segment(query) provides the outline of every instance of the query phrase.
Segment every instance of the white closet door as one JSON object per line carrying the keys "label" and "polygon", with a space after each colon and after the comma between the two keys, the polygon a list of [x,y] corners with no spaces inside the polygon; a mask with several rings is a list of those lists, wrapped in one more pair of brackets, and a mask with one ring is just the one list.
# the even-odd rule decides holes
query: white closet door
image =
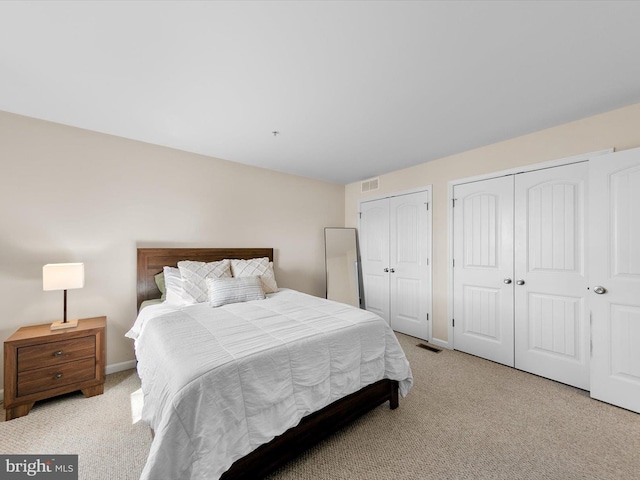
{"label": "white closet door", "polygon": [[586,302],[588,282],[585,262],[585,194],[588,172],[587,162],[519,174],[515,178],[515,367],[542,376],[584,389],[589,390],[589,326]]}
{"label": "white closet door", "polygon": [[508,176],[455,186],[454,191],[455,204],[454,215],[454,347],[459,350],[510,366],[514,365],[513,276],[513,176]]}
{"label": "white closet door", "polygon": [[365,308],[379,315],[389,324],[389,290],[390,280],[388,271],[389,263],[389,203],[387,198],[373,201],[361,203],[361,214],[360,227],[361,231],[360,242],[364,292]]}
{"label": "white closet door", "polygon": [[419,338],[428,339],[428,325],[427,321],[428,305],[425,299],[428,288],[428,276],[427,223],[429,197],[428,192],[424,191],[390,198],[390,264],[389,272],[390,286],[390,324],[394,330]]}
{"label": "white closet door", "polygon": [[590,256],[590,299],[592,319],[591,397],[640,413],[640,148],[601,156],[590,160]]}

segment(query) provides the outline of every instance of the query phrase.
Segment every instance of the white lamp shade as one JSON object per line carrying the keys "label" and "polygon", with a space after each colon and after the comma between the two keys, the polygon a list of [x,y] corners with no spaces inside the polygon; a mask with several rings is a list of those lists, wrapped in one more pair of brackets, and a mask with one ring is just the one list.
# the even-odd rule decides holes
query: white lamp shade
{"label": "white lamp shade", "polygon": [[48,264],[43,266],[43,290],[62,290],[83,288],[84,284],[84,263],[62,263],[60,264]]}

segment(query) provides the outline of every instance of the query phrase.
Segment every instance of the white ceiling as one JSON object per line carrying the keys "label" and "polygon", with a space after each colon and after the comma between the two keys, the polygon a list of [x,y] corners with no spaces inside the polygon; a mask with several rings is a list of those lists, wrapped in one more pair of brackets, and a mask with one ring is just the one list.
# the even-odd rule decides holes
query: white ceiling
{"label": "white ceiling", "polygon": [[485,2],[309,2],[20,2],[0,2],[0,109],[11,112],[230,160],[338,183],[348,183],[624,106],[640,102],[640,2]]}

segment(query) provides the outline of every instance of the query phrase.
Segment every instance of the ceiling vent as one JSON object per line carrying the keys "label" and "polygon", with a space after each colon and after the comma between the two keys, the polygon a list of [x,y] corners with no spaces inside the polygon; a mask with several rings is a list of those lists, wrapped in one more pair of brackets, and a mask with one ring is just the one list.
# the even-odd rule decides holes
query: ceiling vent
{"label": "ceiling vent", "polygon": [[379,178],[375,178],[365,181],[364,180],[361,184],[361,193],[369,192],[370,191],[377,190],[379,187]]}

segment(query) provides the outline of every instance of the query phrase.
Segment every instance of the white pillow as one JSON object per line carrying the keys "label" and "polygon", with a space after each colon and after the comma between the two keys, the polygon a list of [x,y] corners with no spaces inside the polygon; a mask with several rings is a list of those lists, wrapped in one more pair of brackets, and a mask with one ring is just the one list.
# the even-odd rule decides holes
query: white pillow
{"label": "white pillow", "polygon": [[264,299],[265,295],[262,288],[262,284],[258,276],[248,276],[239,278],[207,278],[206,283],[208,287],[208,292],[209,302],[212,307],[218,307],[227,304]]}
{"label": "white pillow", "polygon": [[231,259],[231,268],[233,277],[260,276],[264,293],[276,293],[278,289],[273,268],[273,262],[269,262],[268,257],[245,260],[241,260]]}
{"label": "white pillow", "polygon": [[208,297],[208,288],[206,282],[206,278],[218,278],[231,277],[230,263],[228,259],[220,261],[207,263],[195,261],[184,261],[178,262],[178,267],[182,277],[184,290],[183,299],[188,303],[199,303],[207,301]]}
{"label": "white pillow", "polygon": [[178,268],[165,266],[163,270],[166,294],[165,292],[165,303],[173,305],[181,305],[185,304],[183,297],[184,293],[182,277]]}

